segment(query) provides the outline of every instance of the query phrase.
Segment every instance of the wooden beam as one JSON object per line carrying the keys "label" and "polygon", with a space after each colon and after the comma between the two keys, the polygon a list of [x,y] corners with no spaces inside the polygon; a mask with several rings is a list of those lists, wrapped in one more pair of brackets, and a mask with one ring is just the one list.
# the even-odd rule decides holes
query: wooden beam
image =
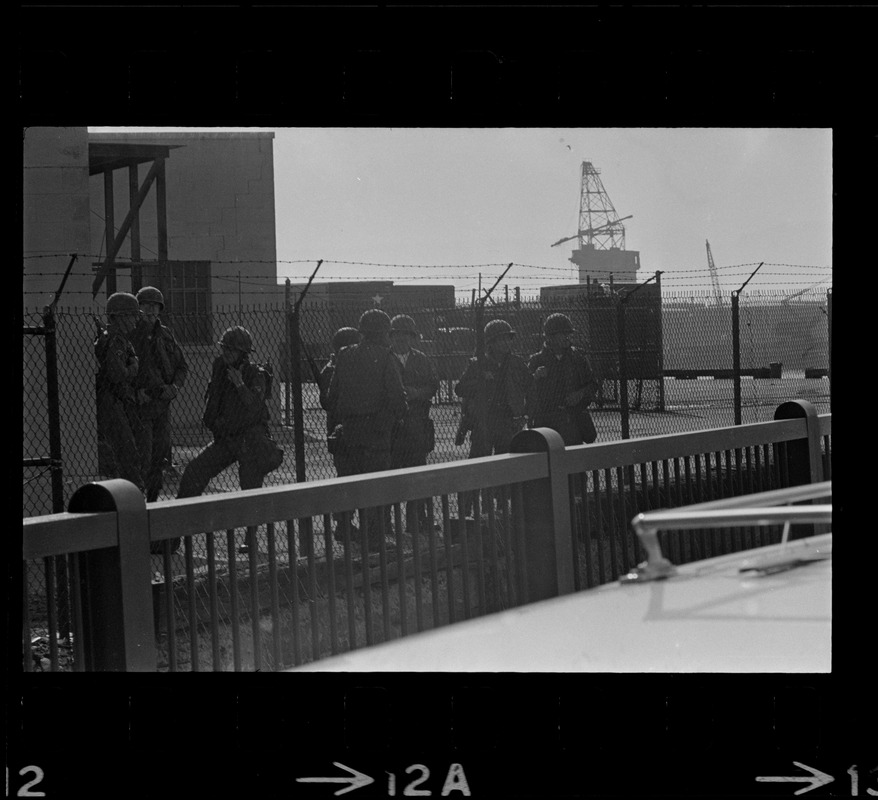
{"label": "wooden beam", "polygon": [[[114,188],[113,173],[111,169],[104,172],[104,195],[105,217],[105,240],[108,253],[115,236],[114,213]],[[107,287],[108,295],[116,291],[115,271],[107,270]]]}
{"label": "wooden beam", "polygon": [[156,158],[157,170],[156,193],[157,227],[158,245],[158,260],[165,263],[168,259],[168,241],[167,218],[165,157]]}
{"label": "wooden beam", "polygon": [[[132,221],[130,236],[130,245],[132,266],[131,281],[132,289],[134,293],[142,287],[142,270],[138,263],[141,259],[140,244],[140,217],[138,212]],[[135,203],[138,189],[138,164],[130,164],[128,168],[129,202],[129,207],[133,207]]]}
{"label": "wooden beam", "polygon": [[112,247],[108,246],[108,253],[104,264],[96,275],[92,286],[93,298],[96,296],[104,279],[112,270],[114,260],[132,224],[133,220],[137,214],[159,170],[158,161],[154,161],[134,201],[113,242]]}

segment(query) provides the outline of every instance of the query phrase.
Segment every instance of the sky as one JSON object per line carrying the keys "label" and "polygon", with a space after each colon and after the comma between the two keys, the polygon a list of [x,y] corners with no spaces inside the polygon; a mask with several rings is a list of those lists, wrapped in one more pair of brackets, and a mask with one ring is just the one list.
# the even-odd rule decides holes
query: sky
{"label": "sky", "polygon": [[492,284],[510,261],[514,264],[503,282],[530,295],[541,285],[576,282],[569,259],[575,240],[552,248],[553,241],[577,233],[582,161],[592,162],[619,217],[625,217],[626,249],[639,251],[643,281],[661,269],[665,289],[710,291],[706,241],[710,246],[723,292],[735,291],[749,279],[748,290],[831,287],[832,225],[832,132],[828,128],[274,128],[274,147],[278,278],[307,279],[319,258],[324,260],[318,275],[323,280],[367,278],[454,284],[459,291]]}

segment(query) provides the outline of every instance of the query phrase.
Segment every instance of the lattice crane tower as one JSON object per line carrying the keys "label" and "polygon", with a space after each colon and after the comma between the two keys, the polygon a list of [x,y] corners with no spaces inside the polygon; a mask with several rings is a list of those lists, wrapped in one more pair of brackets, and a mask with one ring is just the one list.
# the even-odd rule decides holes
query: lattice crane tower
{"label": "lattice crane tower", "polygon": [[551,246],[573,239],[578,239],[578,249],[573,251],[569,260],[579,269],[579,283],[585,283],[589,280],[604,282],[637,283],[636,273],[640,266],[638,251],[626,251],[625,246],[625,229],[621,221],[632,217],[619,217],[602,183],[599,170],[588,160],[581,164],[581,181],[579,229],[576,235],[559,240]]}
{"label": "lattice crane tower", "polygon": [[589,161],[581,164],[581,188],[579,222],[579,247],[593,246],[600,250],[618,249],[625,250],[625,228],[621,223],[611,200],[602,183],[599,170]]}

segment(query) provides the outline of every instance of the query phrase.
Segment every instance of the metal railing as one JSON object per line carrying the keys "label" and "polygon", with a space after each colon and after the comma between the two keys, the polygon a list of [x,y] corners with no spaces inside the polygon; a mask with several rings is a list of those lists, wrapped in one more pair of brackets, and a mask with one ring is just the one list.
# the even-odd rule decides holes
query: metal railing
{"label": "metal railing", "polygon": [[[71,565],[74,670],[274,670],[615,579],[638,563],[638,544],[628,524],[635,513],[705,501],[723,501],[761,489],[816,483],[830,477],[831,418],[801,400],[778,407],[775,422],[569,448],[549,428],[521,431],[510,454],[401,470],[147,504],[133,485],[121,480],[87,484],[74,493],[67,513],[24,520],[24,563],[64,555]],[[740,536],[721,531],[708,547],[669,536],[669,552],[676,563],[765,543],[743,529]],[[24,669],[60,669],[58,660],[35,661],[33,595],[51,608],[53,584],[33,585],[25,568]],[[150,555],[150,543],[163,543],[160,555]]]}
{"label": "metal railing", "polygon": [[789,540],[792,526],[807,523],[830,523],[832,518],[832,504],[823,504],[792,507],[788,504],[832,497],[831,480],[815,484],[772,491],[690,506],[677,510],[664,510],[638,514],[632,521],[632,526],[648,559],[620,579],[624,582],[663,579],[676,573],[676,567],[663,555],[658,536],[660,531],[671,529],[705,532],[720,527],[782,526],[781,545]]}

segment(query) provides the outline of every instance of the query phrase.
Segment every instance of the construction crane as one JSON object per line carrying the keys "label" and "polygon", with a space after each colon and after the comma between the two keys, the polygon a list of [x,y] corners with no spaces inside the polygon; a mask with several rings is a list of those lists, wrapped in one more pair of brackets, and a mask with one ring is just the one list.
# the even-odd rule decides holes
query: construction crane
{"label": "construction crane", "polygon": [[599,226],[578,231],[578,233],[572,236],[562,238],[551,245],[553,247],[576,238],[584,237],[588,237],[588,244],[592,244],[592,240],[593,236],[627,219],[633,218],[633,214],[617,219]]}
{"label": "construction crane", "polygon": [[725,301],[719,281],[717,272],[710,246],[709,241],[706,239],[706,248],[710,278],[716,302],[717,307],[724,307]]}
{"label": "construction crane", "polygon": [[631,216],[619,218],[611,200],[602,183],[599,170],[588,160],[581,163],[581,180],[578,231],[576,235],[564,238],[557,242],[552,247],[575,238],[579,238],[579,249],[591,248],[599,250],[625,250],[625,228],[620,224],[623,219],[630,219]]}

